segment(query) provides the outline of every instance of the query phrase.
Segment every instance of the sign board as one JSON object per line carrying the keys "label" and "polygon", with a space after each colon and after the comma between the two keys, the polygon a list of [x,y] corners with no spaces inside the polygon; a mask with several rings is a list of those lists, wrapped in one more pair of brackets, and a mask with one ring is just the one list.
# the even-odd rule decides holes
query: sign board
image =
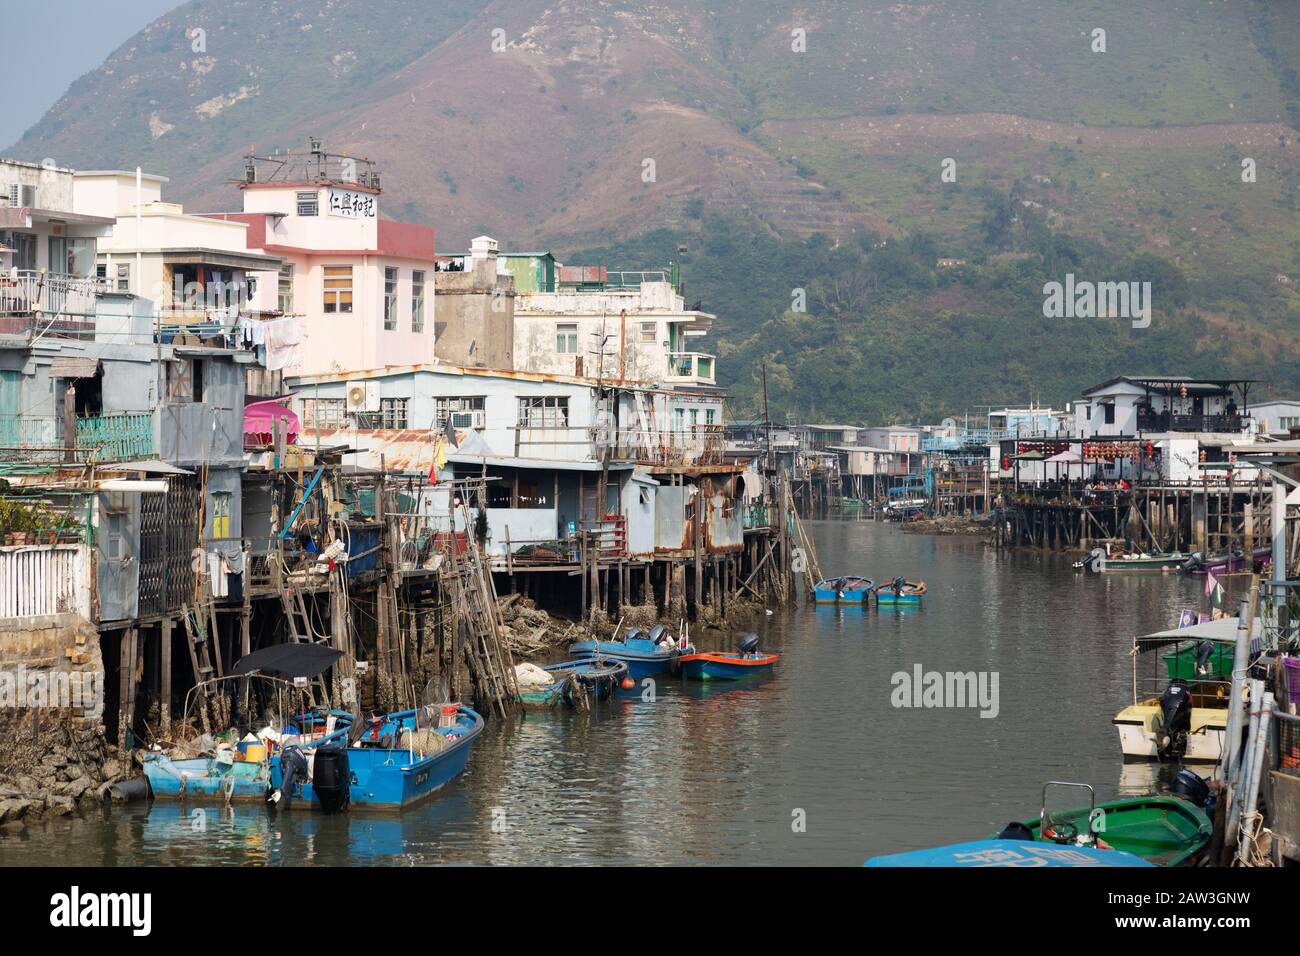
{"label": "sign board", "polygon": [[328,210],[329,215],[343,218],[366,219],[373,219],[377,217],[377,204],[376,197],[368,193],[332,187],[329,191]]}

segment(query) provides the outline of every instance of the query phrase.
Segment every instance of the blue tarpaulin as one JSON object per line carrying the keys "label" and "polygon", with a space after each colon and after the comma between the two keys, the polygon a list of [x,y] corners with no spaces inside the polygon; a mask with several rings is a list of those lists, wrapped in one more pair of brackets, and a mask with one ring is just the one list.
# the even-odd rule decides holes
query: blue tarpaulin
{"label": "blue tarpaulin", "polygon": [[871,867],[1146,867],[1154,865],[1133,854],[1121,851],[1023,840],[988,839],[872,858],[863,865]]}

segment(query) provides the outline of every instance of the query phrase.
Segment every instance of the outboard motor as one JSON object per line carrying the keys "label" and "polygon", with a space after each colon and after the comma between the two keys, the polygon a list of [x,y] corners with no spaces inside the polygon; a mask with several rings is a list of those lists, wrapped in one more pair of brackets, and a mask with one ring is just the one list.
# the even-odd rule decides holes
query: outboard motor
{"label": "outboard motor", "polygon": [[1106,552],[1104,548],[1094,548],[1081,560],[1075,564],[1076,568],[1085,570],[1094,573],[1100,573],[1105,569]]}
{"label": "outboard motor", "polygon": [[347,810],[350,804],[350,769],[347,749],[342,747],[329,746],[318,748],[314,759],[312,784],[316,797],[324,811],[333,813]]}
{"label": "outboard motor", "polygon": [[308,778],[308,761],[300,748],[294,746],[286,748],[281,752],[280,761],[282,772],[281,786],[270,793],[267,801],[281,811],[290,809],[298,785]]}
{"label": "outboard motor", "polygon": [[748,655],[756,653],[759,645],[759,636],[755,633],[751,632],[742,636],[740,640],[739,647],[740,653]]}
{"label": "outboard motor", "polygon": [[1180,571],[1187,573],[1192,573],[1202,568],[1203,556],[1202,552],[1193,552],[1180,566]]}
{"label": "outboard motor", "polygon": [[641,629],[636,627],[632,627],[625,632],[623,638],[623,642],[626,643],[642,637],[643,633]]}
{"label": "outboard motor", "polygon": [[1158,756],[1162,759],[1179,759],[1186,753],[1187,739],[1191,726],[1191,700],[1187,682],[1180,678],[1173,679],[1162,695],[1159,702],[1162,719],[1162,726],[1157,746]]}
{"label": "outboard motor", "polygon": [[654,643],[659,643],[666,630],[665,626],[662,624],[655,624],[648,633],[648,639]]}
{"label": "outboard motor", "polygon": [[1192,770],[1183,767],[1174,777],[1170,784],[1169,791],[1171,795],[1181,798],[1204,810],[1213,818],[1216,799],[1207,782]]}
{"label": "outboard motor", "polygon": [[1034,838],[1032,829],[1021,821],[1012,821],[1006,825],[996,838],[1002,840],[1025,840],[1032,841]]}

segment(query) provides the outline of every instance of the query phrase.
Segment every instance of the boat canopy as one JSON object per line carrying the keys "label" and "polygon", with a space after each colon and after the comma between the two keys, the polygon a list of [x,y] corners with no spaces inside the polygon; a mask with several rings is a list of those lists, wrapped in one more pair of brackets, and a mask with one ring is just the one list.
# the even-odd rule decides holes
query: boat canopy
{"label": "boat canopy", "polygon": [[1117,850],[1065,845],[1028,840],[988,839],[877,857],[867,860],[864,865],[870,867],[1027,867],[1144,867],[1154,865],[1134,854]]}
{"label": "boat canopy", "polygon": [[290,679],[297,678],[314,678],[329,668],[343,655],[342,651],[318,643],[291,643],[267,647],[243,656],[232,669],[229,676],[258,673]]}
{"label": "boat canopy", "polygon": [[[1135,644],[1146,650],[1158,646],[1186,641],[1211,641],[1227,643],[1235,643],[1240,619],[1233,617],[1226,617],[1199,624],[1152,633],[1135,639]],[[1257,638],[1264,633],[1264,625],[1260,619],[1256,617],[1252,635]]]}

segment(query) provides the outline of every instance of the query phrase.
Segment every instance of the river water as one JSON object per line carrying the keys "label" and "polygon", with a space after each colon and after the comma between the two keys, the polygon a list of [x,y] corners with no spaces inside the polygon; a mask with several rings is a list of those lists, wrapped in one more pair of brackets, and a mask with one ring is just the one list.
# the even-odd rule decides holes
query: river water
{"label": "river water", "polygon": [[[987,836],[1012,819],[1037,816],[1043,781],[1064,779],[1093,783],[1100,799],[1159,788],[1153,768],[1122,764],[1110,719],[1131,695],[1128,648],[1134,635],[1174,626],[1179,610],[1200,603],[1202,580],[1162,574],[1076,575],[1065,557],[1034,552],[999,553],[975,538],[908,535],[889,525],[866,522],[810,522],[824,573],[925,579],[930,587],[921,609],[802,607],[776,611],[759,626],[764,648],[783,656],[771,677],[734,684],[689,684],[661,677],[651,701],[635,695],[587,714],[537,714],[510,726],[489,726],[475,748],[467,773],[424,806],[400,815],[357,812],[334,817],[299,812],[272,820],[259,806],[203,809],[166,803],[140,804],[46,824],[0,840],[0,865],[398,864],[861,864],[868,856]],[[984,719],[977,708],[894,708],[891,677],[919,665],[926,671],[994,672],[998,677],[998,714]]]}

